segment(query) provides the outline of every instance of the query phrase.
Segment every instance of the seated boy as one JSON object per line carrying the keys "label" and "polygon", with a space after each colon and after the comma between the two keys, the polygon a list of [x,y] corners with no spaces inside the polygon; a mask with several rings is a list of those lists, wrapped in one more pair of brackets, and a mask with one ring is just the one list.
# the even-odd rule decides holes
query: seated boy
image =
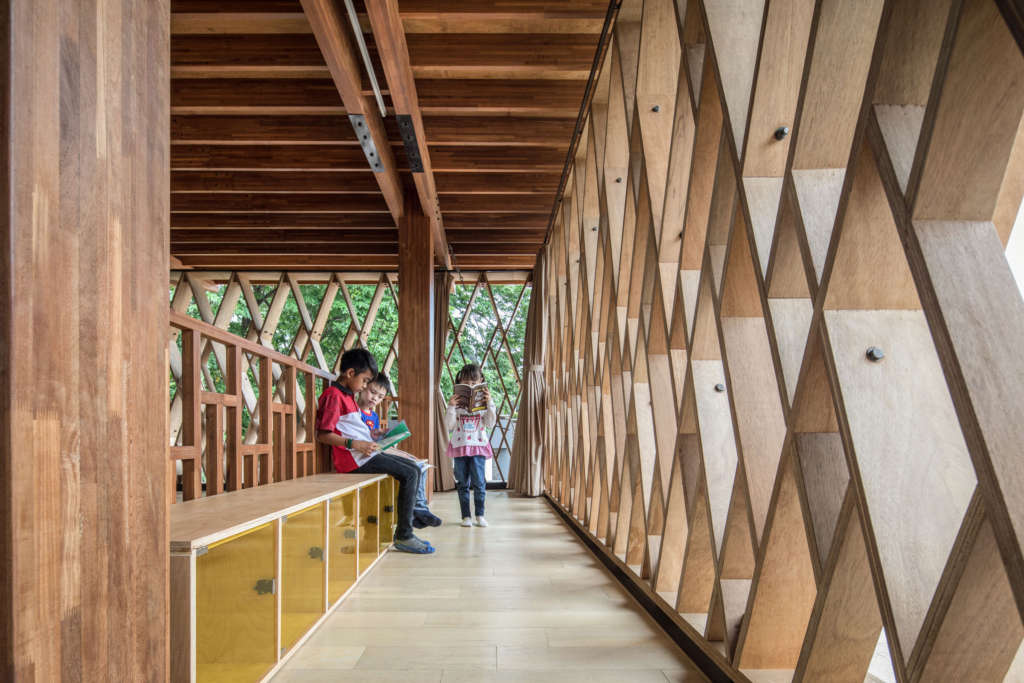
{"label": "seated boy", "polygon": [[364,349],[351,349],[342,355],[338,378],[324,390],[319,399],[317,413],[317,442],[331,446],[333,467],[338,473],[389,474],[398,482],[397,526],[394,537],[394,548],[400,551],[421,554],[434,553],[433,546],[412,534],[412,521],[414,501],[419,488],[420,470],[416,464],[403,457],[378,451],[354,398],[378,372],[377,363],[371,354]]}
{"label": "seated boy", "polygon": [[[378,373],[358,395],[357,402],[362,414],[362,418],[371,432],[372,438],[377,439],[385,432],[380,425],[380,419],[375,410],[386,395],[390,387],[390,381],[384,373]],[[420,468],[421,476],[413,511],[413,526],[417,528],[423,528],[427,526],[440,526],[443,521],[429,510],[425,489],[430,465],[425,461],[396,448],[392,448],[387,451],[396,455],[410,458]]]}

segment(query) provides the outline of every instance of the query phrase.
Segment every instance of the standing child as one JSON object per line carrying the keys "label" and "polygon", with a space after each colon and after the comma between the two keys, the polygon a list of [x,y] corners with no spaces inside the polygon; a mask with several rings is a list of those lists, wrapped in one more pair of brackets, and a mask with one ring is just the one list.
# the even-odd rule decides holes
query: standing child
{"label": "standing child", "polygon": [[[449,401],[445,417],[445,425],[450,434],[447,456],[454,458],[453,465],[457,486],[462,518],[461,526],[470,527],[473,523],[470,513],[469,490],[471,485],[474,493],[475,524],[482,527],[488,526],[484,513],[486,485],[485,476],[485,462],[494,456],[490,444],[490,430],[496,422],[496,412],[489,393],[485,388],[487,408],[481,412],[471,412],[465,398],[453,395]],[[476,364],[465,364],[456,376],[456,383],[474,385],[482,382],[483,378],[480,366]]]}
{"label": "standing child", "polygon": [[[370,430],[372,438],[377,441],[386,431],[381,428],[380,419],[375,410],[387,394],[390,388],[390,382],[386,374],[380,372],[369,382],[365,389],[358,394],[357,403],[360,409],[363,421]],[[438,526],[442,525],[442,520],[430,511],[425,490],[429,466],[426,461],[393,447],[387,451],[398,456],[406,457],[418,466],[421,474],[420,481],[413,510],[413,526],[417,528],[424,528],[428,526]]]}

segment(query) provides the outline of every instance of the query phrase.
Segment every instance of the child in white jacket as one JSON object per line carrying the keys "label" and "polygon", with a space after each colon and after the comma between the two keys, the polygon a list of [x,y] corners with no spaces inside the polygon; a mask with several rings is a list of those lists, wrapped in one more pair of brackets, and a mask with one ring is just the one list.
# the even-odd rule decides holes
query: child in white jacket
{"label": "child in white jacket", "polygon": [[[473,523],[470,513],[469,490],[471,485],[474,493],[474,512],[477,526],[484,527],[488,525],[484,515],[485,494],[486,490],[485,469],[486,460],[493,457],[490,441],[490,431],[496,422],[496,414],[492,398],[486,392],[487,407],[485,411],[470,412],[464,398],[454,395],[449,400],[444,422],[450,435],[447,456],[454,458],[453,464],[460,504],[463,527],[470,527]],[[456,377],[456,383],[473,385],[483,382],[481,368],[475,364],[465,364]]]}

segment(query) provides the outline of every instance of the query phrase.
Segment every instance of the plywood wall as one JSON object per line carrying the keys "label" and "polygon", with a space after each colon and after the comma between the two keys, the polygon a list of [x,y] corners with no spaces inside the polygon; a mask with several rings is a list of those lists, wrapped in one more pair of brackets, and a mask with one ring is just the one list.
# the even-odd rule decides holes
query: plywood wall
{"label": "plywood wall", "polygon": [[994,0],[623,0],[543,261],[549,341],[545,474],[548,494],[574,516],[692,638],[732,676],[754,680],[863,681],[868,673],[898,680],[1020,680],[1023,656],[1024,418],[1024,304],[1004,254],[1024,191],[1024,147],[1018,134],[1024,118],[1024,56]]}

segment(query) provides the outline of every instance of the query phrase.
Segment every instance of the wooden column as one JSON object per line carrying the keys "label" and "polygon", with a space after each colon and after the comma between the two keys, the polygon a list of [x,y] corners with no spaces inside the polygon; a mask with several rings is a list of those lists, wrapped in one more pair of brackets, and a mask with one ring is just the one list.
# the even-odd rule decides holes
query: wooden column
{"label": "wooden column", "polygon": [[167,676],[168,585],[167,290],[169,231],[169,3],[114,0],[10,0],[0,15],[0,207],[0,568],[0,680],[164,680]]}
{"label": "wooden column", "polygon": [[400,410],[412,433],[405,449],[417,456],[434,461],[434,448],[433,392],[436,384],[433,369],[434,342],[433,321],[434,316],[433,261],[433,247],[430,224],[415,195],[406,194],[404,215],[399,223],[399,384]]}

